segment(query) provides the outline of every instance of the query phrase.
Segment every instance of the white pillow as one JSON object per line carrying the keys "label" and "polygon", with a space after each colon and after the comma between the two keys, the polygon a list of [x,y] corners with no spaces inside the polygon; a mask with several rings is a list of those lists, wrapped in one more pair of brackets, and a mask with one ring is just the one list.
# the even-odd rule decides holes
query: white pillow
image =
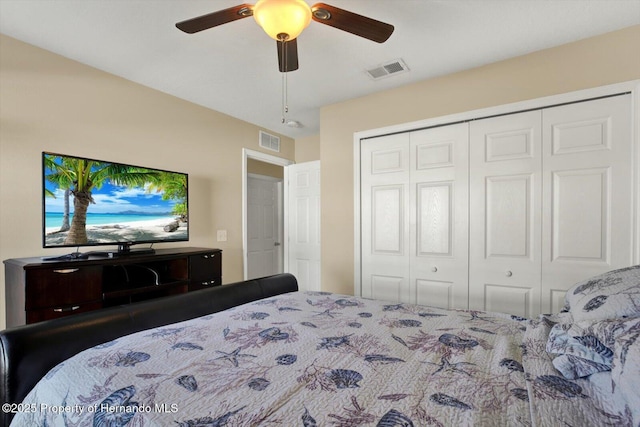
{"label": "white pillow", "polygon": [[573,317],[574,321],[623,318],[640,316],[640,265],[637,265],[608,272],[575,284],[565,295],[565,310],[570,312]]}

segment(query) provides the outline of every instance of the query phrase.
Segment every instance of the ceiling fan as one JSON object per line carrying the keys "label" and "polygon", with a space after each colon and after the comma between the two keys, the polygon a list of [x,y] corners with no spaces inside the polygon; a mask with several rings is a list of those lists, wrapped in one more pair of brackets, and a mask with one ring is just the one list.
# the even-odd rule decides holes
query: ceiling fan
{"label": "ceiling fan", "polygon": [[318,3],[310,7],[304,0],[258,0],[255,5],[243,4],[190,19],[177,23],[176,27],[185,32],[191,34],[251,16],[255,19],[268,35],[277,41],[279,70],[283,72],[290,72],[298,69],[297,37],[309,24],[312,19],[319,23],[324,24],[379,43],[385,42],[395,30],[392,25],[323,3]]}

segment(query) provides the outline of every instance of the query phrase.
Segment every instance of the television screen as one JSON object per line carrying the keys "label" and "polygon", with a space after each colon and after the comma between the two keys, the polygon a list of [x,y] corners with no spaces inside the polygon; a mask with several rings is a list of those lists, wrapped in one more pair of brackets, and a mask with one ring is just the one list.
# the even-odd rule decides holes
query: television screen
{"label": "television screen", "polygon": [[104,245],[119,245],[119,249],[126,252],[132,244],[185,241],[189,239],[188,220],[188,174],[58,154],[43,152],[43,244],[44,248]]}

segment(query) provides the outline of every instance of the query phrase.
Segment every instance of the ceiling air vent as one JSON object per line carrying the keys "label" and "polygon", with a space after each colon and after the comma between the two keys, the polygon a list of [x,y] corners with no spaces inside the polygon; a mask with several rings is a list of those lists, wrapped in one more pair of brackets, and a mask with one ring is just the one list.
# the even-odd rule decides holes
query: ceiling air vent
{"label": "ceiling air vent", "polygon": [[280,138],[274,135],[272,135],[263,131],[259,131],[259,146],[266,149],[277,152],[280,152]]}
{"label": "ceiling air vent", "polygon": [[375,68],[367,70],[367,74],[374,80],[376,80],[401,73],[409,71],[407,65],[400,59],[399,59],[381,65]]}

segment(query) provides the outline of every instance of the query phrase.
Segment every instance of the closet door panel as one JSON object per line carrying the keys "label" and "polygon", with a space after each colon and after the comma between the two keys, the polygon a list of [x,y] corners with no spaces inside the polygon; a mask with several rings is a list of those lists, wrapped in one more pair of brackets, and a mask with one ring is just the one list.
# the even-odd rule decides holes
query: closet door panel
{"label": "closet door panel", "polygon": [[610,249],[607,244],[610,240],[610,211],[608,201],[610,197],[609,180],[610,168],[596,168],[551,172],[552,199],[550,205],[552,207],[550,227],[551,238],[550,257],[551,262],[573,261],[582,262],[608,263],[610,257]]}
{"label": "closet door panel", "polygon": [[533,303],[530,298],[536,293],[531,287],[512,286],[485,284],[485,305],[484,310],[492,312],[498,312],[507,313],[523,317],[530,317]]}
{"label": "closet door panel", "polygon": [[417,233],[416,237],[417,241],[416,255],[425,257],[432,256],[450,256],[452,252],[453,217],[452,200],[453,181],[434,183],[421,183],[416,185]]}
{"label": "closet door panel", "polygon": [[470,189],[469,296],[470,309],[505,312],[525,317],[536,316],[540,310],[541,252],[541,127],[541,111],[534,111],[480,120],[470,123]]}
{"label": "closet door panel", "polygon": [[551,108],[543,110],[543,199],[549,202],[544,206],[543,223],[543,271],[542,309],[547,312],[555,309],[567,289],[580,280],[617,268],[632,265],[633,225],[632,147],[631,128],[631,95],[621,95],[612,97]]}
{"label": "closet door panel", "polygon": [[[454,304],[454,283],[451,281],[441,281],[416,279],[416,283],[417,303],[430,306],[444,308],[452,307]],[[466,310],[466,301],[459,301],[460,305],[464,305]]]}
{"label": "closet door panel", "polygon": [[407,278],[402,276],[394,276],[381,274],[385,268],[381,268],[378,272],[371,274],[369,278],[369,293],[366,297],[379,300],[398,302],[404,301],[406,298],[406,294]]}
{"label": "closet door panel", "polygon": [[507,257],[515,258],[522,257],[531,257],[530,249],[532,241],[531,230],[529,224],[532,213],[530,204],[533,175],[512,175],[487,177],[485,183],[486,230],[485,253],[486,258]]}
{"label": "closet door panel", "polygon": [[362,219],[361,223],[362,249],[362,296],[372,298],[400,302],[412,302],[413,294],[409,288],[409,194],[409,133],[379,137],[361,141],[361,179]]}
{"label": "closet door panel", "polygon": [[389,185],[373,186],[371,189],[371,202],[372,224],[371,231],[372,245],[371,250],[372,254],[381,255],[403,255],[403,249],[405,237],[403,232],[404,198],[404,185],[398,184],[396,185]]}
{"label": "closet door panel", "polygon": [[468,304],[468,124],[465,123],[411,132],[410,137],[412,165],[410,175],[410,288],[414,294],[417,303],[445,308],[467,309]]}

